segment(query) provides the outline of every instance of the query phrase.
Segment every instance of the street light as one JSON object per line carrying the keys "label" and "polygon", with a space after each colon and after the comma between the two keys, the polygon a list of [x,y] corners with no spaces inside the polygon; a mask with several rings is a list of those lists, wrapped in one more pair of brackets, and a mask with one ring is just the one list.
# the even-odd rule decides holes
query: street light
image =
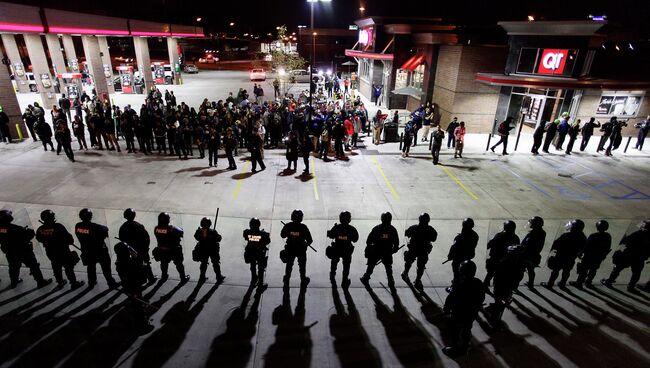
{"label": "street light", "polygon": [[229,25],[230,26],[232,27],[236,24],[234,22],[230,22]]}
{"label": "street light", "polygon": [[318,2],[329,3],[333,0],[307,0],[308,3],[310,3],[310,11],[311,31],[313,35],[312,42],[312,50],[310,63],[309,80],[310,87],[309,92],[309,123],[312,123],[313,97],[313,89],[312,85],[313,81],[312,77],[312,73],[314,69],[315,47],[315,38],[317,34],[314,30],[314,3]]}
{"label": "street light", "polygon": [[197,22],[201,22],[202,21],[202,17],[197,17],[196,20]]}

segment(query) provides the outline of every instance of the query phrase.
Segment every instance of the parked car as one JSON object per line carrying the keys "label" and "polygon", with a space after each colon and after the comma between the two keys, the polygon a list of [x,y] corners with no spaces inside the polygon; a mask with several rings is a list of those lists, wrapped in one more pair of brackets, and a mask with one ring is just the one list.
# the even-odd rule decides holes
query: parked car
{"label": "parked car", "polygon": [[209,54],[204,57],[200,58],[199,58],[198,62],[204,64],[208,64],[215,63],[220,60],[219,59],[218,57],[215,57],[211,54]]}
{"label": "parked car", "polygon": [[297,69],[296,70],[292,70],[288,72],[289,77],[291,77],[295,78],[295,82],[298,83],[309,83],[310,78],[309,73],[307,70],[303,70]]}
{"label": "parked car", "polygon": [[252,69],[250,73],[250,80],[253,81],[258,80],[265,81],[266,79],[266,71],[265,73],[264,69],[259,69],[255,68],[257,69]]}
{"label": "parked car", "polygon": [[194,64],[186,64],[184,67],[183,71],[186,73],[191,74],[195,74],[199,72],[199,71],[198,67]]}

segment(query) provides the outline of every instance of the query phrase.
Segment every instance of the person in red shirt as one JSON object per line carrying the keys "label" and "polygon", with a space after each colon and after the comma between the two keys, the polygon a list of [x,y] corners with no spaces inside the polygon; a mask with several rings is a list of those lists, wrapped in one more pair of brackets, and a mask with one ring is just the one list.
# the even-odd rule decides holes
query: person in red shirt
{"label": "person in red shirt", "polygon": [[454,158],[458,158],[458,157],[462,158],[462,154],[464,145],[464,137],[466,133],[465,121],[461,121],[459,126],[454,130],[454,134],[456,142],[456,145],[454,154]]}
{"label": "person in red shirt", "polygon": [[349,116],[345,119],[344,124],[344,125],[346,132],[346,137],[345,146],[346,151],[351,151],[351,147],[350,143],[353,135],[354,133],[354,126],[351,120],[351,116]]}

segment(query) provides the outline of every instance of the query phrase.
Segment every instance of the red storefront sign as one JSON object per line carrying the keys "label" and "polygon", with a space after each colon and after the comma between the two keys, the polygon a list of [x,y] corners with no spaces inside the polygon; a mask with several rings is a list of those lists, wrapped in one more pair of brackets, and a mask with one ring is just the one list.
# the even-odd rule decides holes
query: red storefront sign
{"label": "red storefront sign", "polygon": [[544,49],[542,54],[539,60],[538,74],[562,74],[565,66],[568,55],[569,50],[563,49]]}

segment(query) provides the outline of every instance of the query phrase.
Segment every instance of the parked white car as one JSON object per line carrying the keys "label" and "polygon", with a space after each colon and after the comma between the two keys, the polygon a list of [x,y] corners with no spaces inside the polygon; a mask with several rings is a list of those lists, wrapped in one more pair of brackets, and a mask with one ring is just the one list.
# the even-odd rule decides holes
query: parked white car
{"label": "parked white car", "polygon": [[250,73],[250,80],[253,81],[259,80],[264,81],[266,80],[266,71],[265,73],[264,69],[259,69],[255,68],[257,69],[252,69]]}

